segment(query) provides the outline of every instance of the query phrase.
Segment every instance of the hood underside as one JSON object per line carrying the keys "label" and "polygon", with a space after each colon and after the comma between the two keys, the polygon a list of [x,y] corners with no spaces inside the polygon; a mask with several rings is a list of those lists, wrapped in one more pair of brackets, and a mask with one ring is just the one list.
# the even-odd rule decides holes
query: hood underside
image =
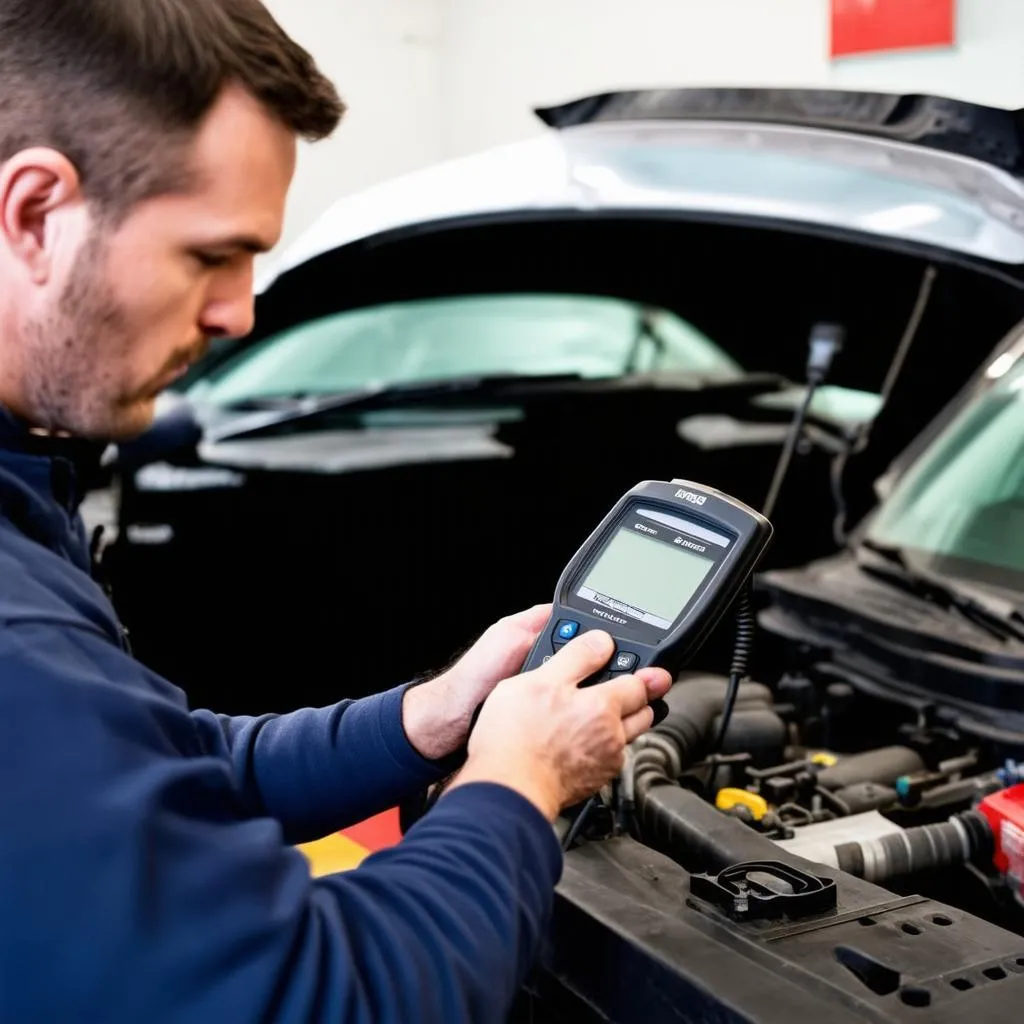
{"label": "hood underside", "polygon": [[887,139],[976,159],[1018,177],[1024,177],[1024,111],[995,108],[959,100],[928,95],[873,93],[840,90],[798,89],[710,88],[624,91],[601,94],[536,111],[547,126],[562,129],[588,124],[647,121],[745,121],[817,128]]}
{"label": "hood underside", "polygon": [[538,112],[552,130],[537,138],[439,164],[336,202],[263,276],[257,288],[263,292],[310,261],[353,245],[386,243],[393,235],[497,218],[567,215],[685,215],[735,217],[792,225],[791,230],[826,227],[885,240],[931,246],[1024,274],[1024,146],[1018,113],[938,98],[828,91],[709,89],[605,94]]}

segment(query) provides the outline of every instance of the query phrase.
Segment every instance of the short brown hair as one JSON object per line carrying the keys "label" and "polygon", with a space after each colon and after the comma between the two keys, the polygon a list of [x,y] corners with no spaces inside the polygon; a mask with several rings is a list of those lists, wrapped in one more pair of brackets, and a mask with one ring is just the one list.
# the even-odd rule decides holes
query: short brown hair
{"label": "short brown hair", "polygon": [[77,166],[86,196],[105,209],[122,211],[140,201],[173,188],[182,170],[177,146],[191,138],[228,83],[240,83],[295,134],[313,142],[331,135],[346,110],[333,85],[318,69],[311,56],[286,34],[260,0],[0,0],[0,164],[27,147],[42,146],[58,149]]}

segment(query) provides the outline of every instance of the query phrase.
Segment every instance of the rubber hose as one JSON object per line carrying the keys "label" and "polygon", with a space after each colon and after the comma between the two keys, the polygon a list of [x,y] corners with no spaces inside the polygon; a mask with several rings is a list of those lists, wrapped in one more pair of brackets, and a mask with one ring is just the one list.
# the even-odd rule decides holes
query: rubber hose
{"label": "rubber hose", "polygon": [[826,789],[835,790],[864,782],[871,782],[881,785],[894,785],[901,776],[913,774],[924,769],[925,765],[920,755],[910,747],[892,746],[843,757],[832,767],[822,770],[817,777],[818,784]]}
{"label": "rubber hose", "polygon": [[[670,710],[667,719],[636,743],[631,769],[638,818],[645,843],[663,851],[687,869],[697,871],[721,869],[746,860],[791,860],[780,848],[739,821],[721,813],[696,794],[678,786],[676,780],[712,743],[715,724],[722,712],[726,697],[727,681],[719,677],[700,677],[676,685],[666,698]],[[737,707],[743,711],[769,712],[773,700],[770,689],[760,684],[745,683],[739,689]],[[807,866],[800,858],[792,858],[793,866]]]}
{"label": "rubber hose", "polygon": [[787,851],[740,821],[719,811],[695,793],[675,785],[661,785],[650,789],[640,798],[638,808],[645,843],[664,853],[692,873],[708,872],[715,873],[740,863],[755,861],[778,861],[806,871],[807,861]]}
{"label": "rubber hose", "polygon": [[991,859],[993,847],[993,836],[987,820],[978,812],[972,811],[952,817],[948,822],[915,827],[875,839],[836,845],[836,857],[839,868],[866,880],[879,882],[928,870],[968,863],[980,855]]}
{"label": "rubber hose", "polygon": [[[654,733],[670,737],[684,751],[692,750],[702,745],[712,732],[715,719],[722,713],[728,682],[722,677],[704,677],[675,685],[665,699],[669,712],[665,720],[653,729]],[[773,701],[771,691],[765,686],[755,683],[744,683],[740,688],[737,705],[738,709],[771,708]]]}
{"label": "rubber hose", "polygon": [[[679,712],[685,712],[691,699],[697,695],[709,692],[719,693],[724,701],[727,678],[720,675],[696,675],[685,677],[675,684],[664,699],[670,710],[670,715]],[[774,698],[771,689],[764,684],[748,681],[742,687],[739,703],[772,704]]]}
{"label": "rubber hose", "polygon": [[[758,708],[739,706],[735,712],[726,733],[721,752],[726,754],[747,753],[753,755],[755,764],[770,754],[780,759],[787,740],[787,726],[774,711],[764,707]],[[713,730],[717,728],[720,719],[716,717]]]}

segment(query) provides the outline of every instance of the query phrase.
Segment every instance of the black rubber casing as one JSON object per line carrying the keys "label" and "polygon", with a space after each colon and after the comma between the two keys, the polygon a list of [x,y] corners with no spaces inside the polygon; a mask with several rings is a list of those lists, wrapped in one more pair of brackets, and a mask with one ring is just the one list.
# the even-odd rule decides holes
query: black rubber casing
{"label": "black rubber casing", "polygon": [[[622,672],[616,671],[620,655],[636,655],[636,661],[624,672],[629,673],[644,667],[661,667],[674,674],[691,658],[733,603],[770,542],[774,530],[768,520],[754,510],[722,492],[686,480],[642,482],[625,494],[573,557],[562,574],[556,590],[552,616],[524,664],[522,672],[538,668],[564,644],[556,632],[561,622],[579,622],[578,635],[596,629],[611,633],[617,649],[605,671],[587,680],[585,685],[603,681]],[[578,596],[578,589],[609,543],[640,509],[658,511],[729,539],[727,551],[709,543],[702,555],[716,563],[697,591],[667,631],[650,625]],[[673,554],[666,554],[666,571],[671,571]],[[647,524],[658,531],[660,524]]]}

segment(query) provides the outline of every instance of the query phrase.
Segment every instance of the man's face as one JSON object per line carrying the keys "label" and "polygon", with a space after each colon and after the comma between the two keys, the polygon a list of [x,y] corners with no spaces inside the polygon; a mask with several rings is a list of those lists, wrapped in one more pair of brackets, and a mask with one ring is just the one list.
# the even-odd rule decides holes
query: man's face
{"label": "man's face", "polygon": [[253,328],[253,265],[255,253],[272,248],[280,237],[287,193],[295,170],[295,137],[240,89],[227,88],[191,145],[190,165],[195,179],[187,192],[144,201],[111,229],[87,212],[63,222],[67,238],[64,254],[55,256],[51,277],[20,306],[16,317],[20,365],[19,412],[41,425],[92,439],[126,439],[144,432],[152,423],[156,398],[205,352],[211,338],[244,336]]}

